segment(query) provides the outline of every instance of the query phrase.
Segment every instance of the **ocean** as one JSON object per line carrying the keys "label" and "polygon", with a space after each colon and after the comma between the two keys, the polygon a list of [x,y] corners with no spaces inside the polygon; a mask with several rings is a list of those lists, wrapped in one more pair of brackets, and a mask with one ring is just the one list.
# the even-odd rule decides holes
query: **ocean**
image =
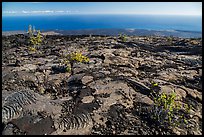
{"label": "ocean", "polygon": [[36,30],[45,30],[43,31],[50,30],[71,30],[92,29],[136,29],[159,30],[174,30],[191,31],[202,32],[202,16],[189,16],[157,15],[64,15],[60,15],[49,16],[51,15],[44,16],[10,16],[2,17],[2,31],[24,31],[28,30],[29,25],[35,26]]}

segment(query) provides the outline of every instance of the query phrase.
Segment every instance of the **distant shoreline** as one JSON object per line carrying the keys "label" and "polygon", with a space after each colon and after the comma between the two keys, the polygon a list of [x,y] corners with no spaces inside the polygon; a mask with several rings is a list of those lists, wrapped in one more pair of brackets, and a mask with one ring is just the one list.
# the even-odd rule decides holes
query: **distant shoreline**
{"label": "distant shoreline", "polygon": [[[47,35],[104,35],[117,36],[122,33],[130,36],[170,36],[186,38],[202,38],[202,32],[194,31],[176,30],[158,30],[140,29],[134,29],[128,28],[130,29],[88,29],[70,30],[41,30],[42,34]],[[16,31],[2,31],[2,36],[8,36],[18,34],[25,34],[26,32],[27,31],[18,30]]]}

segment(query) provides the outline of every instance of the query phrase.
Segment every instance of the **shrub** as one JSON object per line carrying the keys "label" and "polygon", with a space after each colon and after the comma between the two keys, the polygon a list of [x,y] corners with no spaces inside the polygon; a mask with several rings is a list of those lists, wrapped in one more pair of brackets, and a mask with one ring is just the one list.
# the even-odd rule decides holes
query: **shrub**
{"label": "shrub", "polygon": [[71,74],[73,74],[73,70],[72,72],[73,68],[73,64],[79,62],[84,63],[88,63],[89,62],[89,58],[85,56],[81,55],[83,54],[79,52],[73,52],[75,53],[71,53],[65,56],[64,60],[63,58],[63,63],[66,67],[66,71],[69,72],[71,71]]}
{"label": "shrub", "polygon": [[71,67],[70,66],[66,66],[66,72],[71,72]]}
{"label": "shrub", "polygon": [[[29,25],[28,31],[29,39],[30,44],[34,46],[33,48],[36,49],[36,46],[41,44],[42,42],[42,36],[40,30],[37,31],[37,35],[35,37],[34,33],[36,32],[34,25],[32,29],[32,25]],[[29,50],[34,51],[34,50],[29,49]]]}
{"label": "shrub", "polygon": [[36,49],[33,47],[29,47],[29,49],[28,47],[29,51],[34,52],[36,52]]}
{"label": "shrub", "polygon": [[39,30],[36,37],[35,36],[31,36],[30,39],[31,44],[34,45],[40,45],[42,42],[42,36],[40,30]]}
{"label": "shrub", "polygon": [[68,54],[67,57],[70,62],[78,62],[85,63],[89,62],[89,58],[85,56],[82,55],[82,53],[76,52],[74,53]]}
{"label": "shrub", "polygon": [[[165,92],[160,93],[158,92],[152,91],[151,95],[152,95],[154,101],[154,105],[151,108],[150,114],[150,118],[154,121],[161,127],[170,128],[183,125],[183,126],[187,126],[188,122],[189,114],[189,112],[192,107],[186,104],[182,109],[182,105],[177,102],[176,101],[176,94],[174,91],[169,94],[163,93]],[[154,83],[153,82],[152,86],[158,86],[158,84]]]}
{"label": "shrub", "polygon": [[122,42],[126,42],[127,40],[127,35],[123,34],[119,34],[119,39],[123,40],[122,41]]}

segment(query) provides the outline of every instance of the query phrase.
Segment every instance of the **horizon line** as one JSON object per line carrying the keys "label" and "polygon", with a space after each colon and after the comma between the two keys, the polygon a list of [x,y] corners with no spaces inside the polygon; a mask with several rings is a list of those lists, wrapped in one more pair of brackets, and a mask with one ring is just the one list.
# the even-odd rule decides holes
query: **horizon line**
{"label": "horizon line", "polygon": [[7,15],[3,15],[2,13],[2,17],[11,16],[54,16],[59,15],[57,16],[62,15],[166,15],[181,16],[201,16],[202,18],[202,13],[201,15],[199,14],[159,14],[143,13],[71,13],[67,14],[23,14],[15,15],[17,14],[13,15],[15,14]]}

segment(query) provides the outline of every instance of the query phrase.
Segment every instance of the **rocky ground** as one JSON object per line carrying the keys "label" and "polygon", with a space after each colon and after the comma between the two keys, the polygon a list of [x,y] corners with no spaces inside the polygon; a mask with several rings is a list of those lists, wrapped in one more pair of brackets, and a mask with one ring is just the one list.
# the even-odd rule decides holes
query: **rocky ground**
{"label": "rocky ground", "polygon": [[[116,37],[110,36],[58,36],[60,35],[45,36],[42,44],[34,51],[29,51],[28,37],[22,34],[9,36],[2,36],[2,107],[11,111],[6,111],[2,112],[3,122],[3,127],[2,134],[6,135],[9,134],[36,134],[40,135],[51,134],[57,134],[64,135],[68,134],[111,135],[160,135],[173,134],[182,135],[191,134],[202,135],[202,38],[189,39],[185,38],[152,36],[129,36],[125,42]],[[174,90],[176,93],[176,101],[185,104],[193,105],[190,111],[187,127],[162,128],[150,119],[151,114],[149,110],[155,102],[150,96],[152,82],[157,83],[159,88],[160,92],[168,93]],[[73,74],[65,71],[62,61],[64,55],[80,50],[86,56],[90,58],[89,63],[75,63],[73,67]],[[14,97],[13,92],[23,91],[21,100],[22,104],[21,109],[15,109],[11,110],[13,104],[8,101],[19,102],[8,98],[10,96]],[[33,97],[34,101],[26,105],[22,100],[24,99],[33,100],[29,97]],[[10,113],[10,118],[6,117],[7,113]],[[14,111],[18,110],[18,115]]]}

